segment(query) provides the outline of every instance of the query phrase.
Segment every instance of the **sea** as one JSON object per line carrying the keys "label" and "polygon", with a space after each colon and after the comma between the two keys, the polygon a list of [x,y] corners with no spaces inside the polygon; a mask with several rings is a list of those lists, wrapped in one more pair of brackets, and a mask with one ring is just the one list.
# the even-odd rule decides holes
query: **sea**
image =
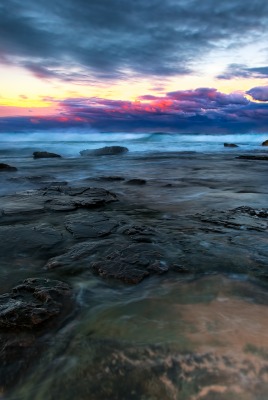
{"label": "sea", "polygon": [[[179,158],[189,157],[193,157],[193,163],[197,162],[197,157],[216,156],[222,154],[233,156],[240,154],[247,154],[251,152],[266,152],[267,148],[261,145],[268,137],[268,133],[252,133],[244,134],[240,133],[224,134],[189,133],[185,134],[156,132],[151,133],[141,132],[98,132],[88,129],[68,129],[66,130],[58,130],[22,132],[9,132],[0,134],[0,162],[8,164],[17,168],[16,173],[0,174],[0,195],[11,194],[23,190],[34,189],[39,186],[34,178],[47,176],[48,182],[52,176],[54,180],[67,182],[71,185],[80,184],[83,179],[94,178],[101,176],[113,175],[122,176],[126,179],[136,178],[155,179],[161,175],[161,170],[165,170],[166,179],[168,170],[171,178],[175,159],[177,164]],[[80,151],[88,149],[96,149],[107,146],[120,146],[127,147],[129,151],[120,156],[106,157],[81,157]],[[33,160],[34,151],[46,151],[56,153],[62,156],[60,163],[53,159],[45,159]],[[239,147],[224,147],[224,143],[233,143]],[[142,160],[146,157],[146,166]],[[147,162],[150,158],[152,160],[151,164]]]}
{"label": "sea", "polygon": [[[262,282],[249,273],[218,271],[200,274],[174,273],[151,277],[136,285],[126,285],[120,282],[103,279],[85,270],[80,273],[80,259],[77,263],[77,269],[48,271],[43,268],[43,260],[32,261],[38,256],[16,249],[18,239],[15,230],[12,240],[14,247],[13,255],[2,246],[0,253],[3,259],[0,268],[1,294],[11,290],[17,283],[28,277],[47,277],[67,281],[72,288],[77,306],[76,310],[60,329],[39,339],[45,351],[35,350],[33,367],[21,373],[16,385],[6,392],[0,387],[0,400],[212,400],[263,400],[268,398],[268,307],[267,274]],[[52,131],[0,133],[0,161],[16,167],[17,171],[0,173],[0,197],[56,185],[103,187],[116,193],[121,202],[116,203],[121,217],[113,214],[113,218],[136,218],[138,224],[152,225],[164,235],[174,228],[172,239],[176,250],[181,248],[186,261],[198,250],[210,267],[221,258],[226,267],[226,258],[241,271],[243,260],[259,273],[267,263],[267,233],[263,232],[264,220],[258,229],[248,232],[246,226],[248,216],[244,216],[245,226],[226,225],[223,230],[212,224],[208,231],[197,225],[196,215],[206,209],[206,219],[212,209],[225,210],[244,205],[259,208],[267,206],[266,174],[267,162],[236,160],[236,155],[268,151],[268,147],[260,146],[268,137],[268,133],[198,134],[127,132],[113,133],[78,130]],[[52,226],[53,231],[60,228],[58,213],[42,214],[40,222],[29,214],[20,220],[3,216],[0,230],[9,233],[17,225],[20,230],[25,225]],[[129,152],[114,156],[82,157],[79,151],[117,145],[128,147]],[[59,154],[63,158],[33,159],[33,151],[47,151]],[[0,372],[11,375],[21,366],[15,356],[15,361],[8,371],[4,365],[0,365]],[[126,184],[128,179],[146,179],[146,185],[134,186]],[[182,221],[187,213],[192,215],[189,224],[183,226]],[[13,196],[0,198],[8,203],[14,201]],[[245,256],[239,252],[243,242],[246,249]],[[118,180],[100,179],[115,176],[124,178]],[[224,143],[233,143],[239,147],[224,147]],[[221,256],[227,242],[226,257]],[[63,214],[62,221],[72,216]],[[70,244],[66,238],[66,252]],[[29,340],[27,335],[21,346]],[[198,269],[201,262],[197,257]]]}
{"label": "sea", "polygon": [[114,132],[98,132],[87,130],[59,130],[28,132],[18,133],[14,132],[0,133],[0,152],[1,158],[10,157],[26,157],[30,155],[32,151],[44,150],[58,153],[66,157],[78,157],[80,151],[86,149],[93,149],[108,146],[120,145],[128,148],[131,153],[177,152],[191,151],[207,153],[222,152],[231,152],[235,149],[222,147],[224,143],[233,143],[239,146],[236,150],[240,152],[261,150],[260,144],[268,138],[268,133],[242,133],[222,134],[190,133],[184,134],[156,132],[152,133],[134,132],[135,133],[125,132],[116,133]]}

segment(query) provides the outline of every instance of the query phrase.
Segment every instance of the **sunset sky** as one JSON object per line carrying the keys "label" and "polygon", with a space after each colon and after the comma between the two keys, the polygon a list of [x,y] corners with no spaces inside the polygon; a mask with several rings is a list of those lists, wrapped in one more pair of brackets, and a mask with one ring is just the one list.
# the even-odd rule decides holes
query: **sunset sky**
{"label": "sunset sky", "polygon": [[1,0],[0,5],[0,132],[7,132],[52,129],[70,127],[88,127],[101,131],[235,132],[268,132],[268,0],[74,0]]}

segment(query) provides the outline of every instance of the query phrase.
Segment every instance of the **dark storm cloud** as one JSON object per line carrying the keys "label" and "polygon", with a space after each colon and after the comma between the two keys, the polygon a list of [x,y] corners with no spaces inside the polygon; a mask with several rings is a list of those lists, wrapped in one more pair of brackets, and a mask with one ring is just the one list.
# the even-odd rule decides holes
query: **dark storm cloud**
{"label": "dark storm cloud", "polygon": [[192,90],[178,91],[166,93],[168,97],[179,101],[189,101],[197,106],[204,108],[217,108],[223,106],[233,105],[240,104],[240,105],[244,104],[244,105],[248,103],[248,101],[242,94],[238,93],[225,94],[217,91],[217,89],[213,88],[197,88],[199,89]]}
{"label": "dark storm cloud", "polygon": [[268,86],[261,86],[259,87],[255,87],[246,92],[255,100],[262,101],[268,101]]}
{"label": "dark storm cloud", "polygon": [[[171,92],[161,97],[143,95],[139,101],[125,101],[96,98],[72,98],[59,101],[49,98],[49,102],[54,101],[60,111],[59,115],[47,117],[34,116],[26,118],[0,118],[0,131],[4,132],[7,128],[15,130],[29,130],[71,127],[88,127],[103,131],[148,131],[203,132],[226,132],[263,132],[268,130],[268,103],[257,103],[249,100],[241,94],[237,93],[226,94],[219,92],[213,88],[199,88],[195,90],[190,90]],[[252,97],[258,88],[254,88],[250,91]]]}
{"label": "dark storm cloud", "polygon": [[0,52],[6,61],[22,65],[43,77],[80,80],[86,81],[85,70],[89,75],[104,79],[122,78],[126,72],[163,76],[190,73],[199,59],[218,47],[239,44],[242,39],[244,43],[260,38],[268,22],[268,2],[264,0],[247,1],[241,0],[228,0],[222,1],[208,0],[204,1],[194,0],[149,0],[38,0],[3,0],[0,5]]}
{"label": "dark storm cloud", "polygon": [[227,79],[227,80],[235,78],[260,78],[267,79],[268,77],[268,66],[262,67],[247,67],[246,65],[238,64],[230,64],[223,74],[217,76],[218,79]]}

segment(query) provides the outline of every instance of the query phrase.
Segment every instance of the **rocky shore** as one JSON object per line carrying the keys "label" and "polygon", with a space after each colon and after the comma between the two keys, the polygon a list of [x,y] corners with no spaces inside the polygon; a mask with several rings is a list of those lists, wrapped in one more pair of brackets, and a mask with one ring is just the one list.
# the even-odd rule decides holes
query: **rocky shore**
{"label": "rocky shore", "polygon": [[[23,386],[32,375],[35,367],[46,355],[46,349],[50,347],[56,361],[59,352],[64,358],[64,348],[53,352],[58,347],[52,339],[66,329],[64,342],[69,346],[68,357],[84,359],[80,349],[75,348],[75,336],[71,327],[78,323],[88,308],[81,299],[81,287],[95,285],[98,289],[90,289],[90,303],[98,302],[102,287],[120,296],[152,282],[180,281],[187,285],[190,281],[217,274],[245,276],[257,285],[268,286],[268,207],[267,176],[264,158],[257,156],[237,159],[234,155],[163,154],[135,158],[128,154],[103,157],[64,160],[55,156],[48,160],[32,160],[40,164],[33,171],[33,164],[15,167],[20,171],[8,171],[2,179],[23,190],[13,191],[0,197],[0,253],[2,282],[0,300],[1,390],[11,400],[15,382],[23,400]],[[132,341],[95,338],[89,342],[84,335],[82,341],[92,357],[91,362],[84,360],[80,367],[81,375],[81,392],[77,399],[86,399],[89,390],[93,399],[113,398],[140,399],[142,393],[153,399],[176,399],[180,392],[182,399],[211,399],[216,392],[219,399],[232,398],[223,396],[229,391],[244,399],[254,399],[247,391],[248,384],[243,386],[243,379],[238,372],[248,360],[247,353],[239,358],[198,351],[184,353],[177,350],[173,355],[168,346],[153,345],[143,346]],[[263,394],[266,390],[267,358],[259,357],[256,350],[248,370],[244,369],[243,376]],[[76,390],[78,377],[64,381],[64,375],[59,378],[60,387],[67,387],[59,399],[75,398],[68,394]],[[124,376],[131,391],[126,396],[121,381]],[[256,363],[261,374],[251,377]],[[44,399],[55,399],[44,391]],[[75,179],[82,167],[83,177]],[[97,358],[98,348],[102,348],[101,358]]]}

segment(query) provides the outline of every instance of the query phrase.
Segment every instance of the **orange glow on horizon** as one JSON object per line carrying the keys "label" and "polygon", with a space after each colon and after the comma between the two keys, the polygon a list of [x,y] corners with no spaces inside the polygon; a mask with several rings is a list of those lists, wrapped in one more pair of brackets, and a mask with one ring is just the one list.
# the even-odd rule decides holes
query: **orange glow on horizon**
{"label": "orange glow on horizon", "polygon": [[[239,92],[244,95],[252,101],[253,100],[244,93],[254,87],[267,85],[267,80],[261,79],[238,78],[230,80],[222,80],[213,78],[213,76],[197,75],[189,75],[163,78],[161,81],[157,77],[147,78],[141,77],[139,78],[129,75],[123,80],[119,80],[112,82],[96,82],[95,86],[85,84],[83,85],[72,82],[62,82],[58,80],[52,80],[38,78],[25,69],[13,66],[0,65],[1,84],[0,93],[0,117],[17,116],[47,116],[58,115],[62,110],[57,103],[68,98],[89,98],[93,97],[111,100],[121,100],[131,102],[130,108],[137,111],[141,109],[148,112],[166,111],[171,105],[170,100],[166,97],[166,93],[175,91],[194,90],[202,87],[215,88],[220,92],[227,94],[234,92]],[[151,95],[158,97],[157,101],[140,100],[139,98],[145,95]]]}

